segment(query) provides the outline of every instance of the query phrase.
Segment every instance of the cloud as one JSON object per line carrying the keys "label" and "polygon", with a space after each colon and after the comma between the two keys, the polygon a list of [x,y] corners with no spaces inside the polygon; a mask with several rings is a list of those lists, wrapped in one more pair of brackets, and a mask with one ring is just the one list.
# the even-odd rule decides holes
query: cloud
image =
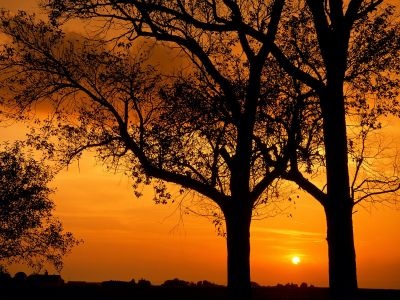
{"label": "cloud", "polygon": [[257,227],[252,230],[252,234],[259,240],[267,241],[270,243],[275,243],[277,247],[283,247],[285,248],[290,245],[291,248],[294,245],[304,245],[304,243],[309,244],[318,244],[325,241],[326,233],[307,231],[286,229],[282,228],[269,228]]}
{"label": "cloud", "polygon": [[283,229],[273,228],[265,228],[259,227],[254,229],[256,232],[265,233],[270,233],[280,235],[284,235],[294,237],[322,237],[325,235],[324,234],[319,232],[315,232],[296,230]]}

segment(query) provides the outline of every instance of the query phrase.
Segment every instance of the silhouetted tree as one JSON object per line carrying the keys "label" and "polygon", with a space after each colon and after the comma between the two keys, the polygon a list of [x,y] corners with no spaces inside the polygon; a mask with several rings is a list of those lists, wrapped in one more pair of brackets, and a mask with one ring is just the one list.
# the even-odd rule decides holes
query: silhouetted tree
{"label": "silhouetted tree", "polygon": [[[310,153],[299,148],[291,162],[292,170],[285,178],[295,181],[324,205],[327,219],[328,234],[330,286],[335,289],[353,289],[357,287],[352,221],[353,206],[356,202],[349,178],[348,156],[349,152],[346,128],[346,112],[349,108],[363,118],[362,124],[376,113],[383,114],[394,109],[391,105],[376,105],[372,114],[365,112],[368,107],[368,101],[364,94],[374,95],[377,99],[395,100],[397,80],[390,72],[397,72],[399,64],[393,61],[398,56],[398,29],[389,20],[394,8],[387,9],[382,13],[373,13],[383,0],[351,0],[347,2],[341,0],[269,1],[134,1],[70,1],[48,0],[45,4],[54,20],[64,17],[85,19],[102,18],[111,27],[125,28],[125,37],[149,36],[161,41],[174,42],[195,57],[217,84],[227,91],[233,90],[212,62],[216,47],[218,52],[224,51],[223,38],[235,35],[241,51],[253,70],[262,69],[258,54],[270,51],[287,73],[317,93],[320,106],[318,110],[323,120],[323,150],[316,151],[315,160],[323,151],[322,165],[326,165],[327,193],[301,175],[296,159],[301,155],[309,158],[308,170],[312,166]],[[290,11],[293,7],[291,21],[281,30],[284,34],[277,43],[273,44],[281,9],[285,1]],[[248,94],[257,93],[257,72],[251,72]],[[380,185],[379,192],[396,190],[396,179],[388,186]],[[355,98],[343,91],[347,88],[357,92]],[[271,4],[280,9],[265,10]],[[287,36],[290,32],[294,33],[288,43]],[[373,185],[379,186],[381,180],[375,180]],[[265,22],[268,14],[273,22]],[[304,13],[312,13],[304,20]],[[368,179],[364,187],[373,182]],[[377,194],[369,189],[368,194]],[[244,129],[242,134],[249,135]]]}
{"label": "silhouetted tree", "polygon": [[152,286],[151,281],[147,280],[142,278],[143,279],[139,279],[137,283],[137,287],[142,288],[148,288]]}
{"label": "silhouetted tree", "polygon": [[302,288],[308,288],[309,287],[307,283],[306,282],[302,282],[299,287]]}
{"label": "silhouetted tree", "polygon": [[[67,163],[86,149],[97,148],[99,157],[115,169],[125,171],[136,180],[134,186],[154,180],[155,201],[163,203],[173,198],[164,182],[171,182],[203,196],[201,202],[211,199],[222,211],[226,224],[228,259],[228,287],[250,290],[250,256],[249,230],[253,209],[268,202],[275,181],[286,168],[290,150],[295,148],[296,143],[312,144],[306,139],[299,141],[294,133],[300,128],[311,130],[308,138],[313,139],[318,116],[311,113],[313,102],[307,102],[308,97],[268,59],[271,42],[276,34],[283,1],[260,4],[256,13],[249,11],[245,18],[253,27],[266,32],[266,41],[259,43],[249,39],[244,31],[218,32],[219,25],[236,27],[228,15],[236,10],[224,3],[188,6],[180,7],[180,1],[170,1],[172,8],[160,11],[155,1],[151,4],[134,1],[121,6],[110,1],[110,10],[119,16],[111,21],[121,19],[130,23],[132,27],[120,27],[137,36],[152,36],[161,41],[177,43],[191,60],[190,68],[184,69],[179,77],[156,75],[153,68],[146,66],[144,58],[139,55],[134,59],[129,49],[131,43],[122,37],[113,50],[108,50],[94,39],[68,40],[57,26],[34,21],[23,13],[11,18],[3,13],[2,23],[3,31],[13,39],[13,44],[5,45],[3,53],[3,66],[7,79],[2,82],[7,88],[8,104],[15,103],[20,110],[44,98],[55,107],[54,123],[45,123],[44,132],[57,137],[58,148],[54,148],[47,135],[44,140],[36,140],[54,153],[61,151],[62,157]],[[179,20],[174,15],[175,9],[182,10],[185,16],[199,15],[200,19]],[[82,13],[90,6],[89,2],[63,1],[59,5],[83,5]],[[307,124],[298,122],[299,116],[306,113],[310,114]],[[155,5],[155,11],[142,6]],[[93,13],[97,14],[95,4]]]}
{"label": "silhouetted tree", "polygon": [[12,278],[8,271],[4,266],[0,265],[0,287],[3,286],[7,286],[12,282]]}
{"label": "silhouetted tree", "polygon": [[[249,255],[248,232],[252,210],[256,201],[290,161],[290,171],[284,177],[296,182],[323,204],[327,217],[330,270],[330,285],[336,289],[353,289],[357,287],[352,226],[352,208],[357,201],[350,189],[347,155],[354,150],[347,148],[346,115],[355,114],[362,119],[361,126],[376,125],[374,115],[388,112],[389,106],[377,106],[375,111],[369,111],[363,92],[395,99],[396,83],[387,71],[397,51],[389,47],[396,39],[396,28],[387,23],[390,11],[372,18],[369,13],[383,1],[352,0],[344,6],[342,1],[306,1],[306,8],[300,3],[294,13],[291,0],[286,7],[290,16],[280,32],[279,24],[285,1],[182,0],[160,1],[82,1],[46,0],[44,4],[50,11],[54,25],[65,19],[80,18],[89,21],[98,18],[104,22],[104,26],[96,26],[101,33],[128,46],[139,38],[150,37],[169,46],[176,45],[190,58],[197,73],[193,78],[176,81],[158,97],[132,108],[129,101],[114,102],[106,101],[118,92],[135,90],[122,83],[124,71],[104,74],[105,65],[114,63],[122,71],[129,64],[120,62],[108,54],[102,54],[101,63],[88,54],[84,61],[70,54],[72,48],[63,52],[69,60],[49,46],[51,42],[36,42],[20,33],[11,33],[17,41],[28,46],[44,57],[39,57],[28,51],[22,56],[26,61],[16,61],[13,66],[32,65],[28,77],[37,88],[34,94],[30,88],[20,95],[28,96],[29,102],[57,92],[64,97],[74,95],[78,89],[102,107],[84,114],[104,118],[94,126],[86,120],[80,128],[67,127],[70,137],[82,145],[75,154],[88,147],[108,145],[108,151],[100,152],[103,158],[115,158],[114,163],[131,152],[138,163],[133,175],[140,181],[146,180],[140,174],[179,184],[212,199],[223,211],[227,224],[228,260],[228,287],[249,286]],[[321,165],[327,168],[327,192],[310,182],[304,174],[311,173]],[[270,65],[269,54],[273,55],[285,71],[293,77],[292,82]],[[158,201],[172,197],[161,182],[156,188]],[[97,72],[95,77],[78,69],[82,65],[89,65]],[[395,179],[388,186],[380,185],[381,191],[396,191]],[[344,97],[344,82],[355,92],[353,97]],[[136,96],[135,103],[149,93],[154,84]],[[134,111],[136,126],[132,132],[129,108]],[[110,112],[117,126],[111,127],[104,111]],[[88,144],[78,138],[92,133],[92,140]],[[58,40],[42,26],[43,35]],[[34,71],[46,75],[35,80]],[[102,139],[98,139],[100,129],[106,129]],[[22,32],[33,25],[25,24]],[[12,54],[16,51],[8,49],[5,53]],[[350,53],[358,54],[348,60]],[[131,141],[121,146],[120,141]],[[182,156],[176,148],[187,154]],[[309,108],[312,102],[315,113]]]}
{"label": "silhouetted tree", "polygon": [[14,277],[13,278],[15,282],[20,283],[25,283],[27,279],[27,276],[25,272],[20,272],[22,271],[15,273]]}
{"label": "silhouetted tree", "polygon": [[183,288],[192,287],[196,286],[195,283],[186,281],[181,279],[175,278],[174,279],[170,279],[165,281],[161,284],[162,287],[175,288]]}
{"label": "silhouetted tree", "polygon": [[[322,1],[307,0],[295,2],[291,8],[294,12],[287,18],[276,47],[272,51],[276,59],[288,74],[316,92],[323,124],[323,143],[317,151],[324,157],[320,162],[314,161],[312,174],[322,165],[326,174],[326,190],[308,175],[306,169],[299,167],[296,161],[301,153],[301,148],[292,158],[291,169],[284,177],[294,181],[321,203],[325,211],[327,223],[327,236],[329,259],[329,282],[332,290],[345,293],[357,289],[357,280],[352,217],[354,205],[366,200],[381,201],[384,194],[389,200],[397,197],[400,184],[396,160],[392,158],[392,167],[383,166],[387,163],[388,157],[384,157],[379,141],[368,141],[369,134],[379,129],[382,116],[392,115],[399,116],[400,68],[400,23],[394,18],[394,7],[388,6],[380,7],[383,1],[378,0]],[[371,163],[375,163],[375,167],[371,167]]]}
{"label": "silhouetted tree", "polygon": [[200,280],[202,281],[198,281],[196,284],[197,287],[203,287],[207,288],[212,287],[221,287],[221,285],[217,284],[216,283],[205,280]]}
{"label": "silhouetted tree", "polygon": [[52,178],[51,172],[43,165],[21,151],[19,143],[0,151],[0,261],[4,264],[19,262],[25,263],[32,267],[40,269],[45,262],[53,264],[59,271],[62,267],[62,257],[70,251],[77,242],[70,232],[64,232],[60,221],[52,215],[54,204],[49,197],[53,190],[47,186]]}

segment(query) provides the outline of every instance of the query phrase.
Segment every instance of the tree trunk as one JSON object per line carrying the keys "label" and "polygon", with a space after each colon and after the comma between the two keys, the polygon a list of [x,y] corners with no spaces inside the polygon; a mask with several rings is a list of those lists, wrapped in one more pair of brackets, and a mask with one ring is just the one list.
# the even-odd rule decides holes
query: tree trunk
{"label": "tree trunk", "polygon": [[235,208],[224,212],[225,216],[226,224],[227,256],[228,291],[231,299],[251,299],[250,268],[250,235],[251,213],[251,209],[240,209],[236,206]]}
{"label": "tree trunk", "polygon": [[354,244],[352,217],[352,209],[337,209],[338,205],[334,205],[325,207],[327,223],[327,235],[329,264],[329,285],[334,298],[343,298],[344,296],[348,296],[356,292],[357,288],[356,259]]}
{"label": "tree trunk", "polygon": [[357,279],[352,217],[353,202],[350,195],[347,138],[343,89],[340,75],[333,78],[331,78],[322,102],[322,111],[324,118],[324,137],[326,161],[327,183],[327,201],[325,204],[325,209],[327,224],[327,235],[329,258],[329,278],[330,288],[333,294],[348,294],[357,290]]}

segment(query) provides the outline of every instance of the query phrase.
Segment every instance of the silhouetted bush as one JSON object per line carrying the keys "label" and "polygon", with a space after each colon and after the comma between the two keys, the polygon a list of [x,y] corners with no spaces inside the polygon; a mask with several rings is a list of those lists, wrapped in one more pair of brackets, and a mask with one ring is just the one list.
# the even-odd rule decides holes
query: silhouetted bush
{"label": "silhouetted bush", "polygon": [[298,288],[298,285],[293,283],[287,283],[285,286],[285,288]]}
{"label": "silhouetted bush", "polygon": [[25,283],[27,279],[27,277],[26,273],[22,272],[17,272],[14,276],[13,278],[15,282],[20,283]]}
{"label": "silhouetted bush", "polygon": [[11,276],[8,272],[6,268],[2,266],[0,266],[0,286],[2,285],[6,285],[10,283],[12,281],[12,277]]}
{"label": "silhouetted bush", "polygon": [[167,280],[161,284],[161,286],[166,287],[190,287],[197,286],[192,282],[190,282],[176,278],[169,280]]}
{"label": "silhouetted bush", "polygon": [[42,286],[50,287],[48,286],[59,286],[64,285],[64,281],[60,275],[36,274],[32,274],[28,276],[27,275],[26,282],[31,285]]}
{"label": "silhouetted bush", "polygon": [[222,286],[212,282],[210,282],[206,280],[201,280],[203,281],[198,281],[196,284],[197,287],[220,287]]}
{"label": "silhouetted bush", "polygon": [[308,288],[308,287],[307,283],[303,282],[300,284],[300,288]]}
{"label": "silhouetted bush", "polygon": [[145,279],[141,279],[137,282],[137,286],[141,288],[145,288],[153,286],[152,285],[150,281]]}

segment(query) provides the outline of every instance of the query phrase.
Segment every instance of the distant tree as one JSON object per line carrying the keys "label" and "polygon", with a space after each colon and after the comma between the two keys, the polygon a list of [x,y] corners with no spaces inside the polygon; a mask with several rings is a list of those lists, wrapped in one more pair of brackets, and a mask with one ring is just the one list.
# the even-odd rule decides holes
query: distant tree
{"label": "distant tree", "polygon": [[[215,8],[210,1],[179,7],[180,1],[170,1],[171,7],[158,6],[155,2],[134,1],[127,4],[116,4],[112,1],[103,6],[95,1],[93,13],[101,15],[111,13],[119,16],[110,19],[109,28],[116,26],[126,30],[111,50],[93,38],[72,40],[65,36],[56,23],[35,22],[33,18],[22,13],[14,17],[3,14],[2,29],[14,42],[4,46],[2,65],[6,79],[2,81],[8,105],[15,104],[20,111],[41,100],[54,106],[54,115],[44,124],[44,139],[34,138],[35,143],[48,148],[52,154],[60,154],[66,164],[86,150],[96,148],[99,157],[114,170],[124,171],[135,180],[134,187],[153,181],[156,203],[165,203],[174,198],[164,183],[169,182],[179,185],[179,193],[196,192],[199,205],[210,205],[219,208],[213,215],[217,224],[225,223],[228,258],[228,288],[250,291],[250,223],[256,208],[267,204],[277,196],[276,181],[287,166],[290,151],[297,142],[302,142],[307,149],[308,139],[298,140],[294,133],[299,127],[309,130],[309,138],[313,139],[318,122],[312,113],[313,102],[307,102],[308,97],[296,88],[296,83],[271,64],[269,46],[277,31],[283,0],[261,3],[256,14],[249,10],[243,17],[255,28],[267,32],[265,41],[256,43],[246,37],[245,28],[231,33],[219,32],[219,26],[235,28],[241,24],[229,21],[229,13],[234,13],[236,8],[220,1]],[[155,75],[154,69],[146,66],[145,57],[132,57],[132,39],[150,36],[182,47],[190,66],[174,76]],[[86,8],[92,11],[90,1],[61,1],[54,6],[68,12],[69,4],[86,15]],[[308,123],[301,124],[297,121],[302,114],[309,114]],[[176,18],[174,10],[183,10],[183,19]],[[114,20],[122,20],[129,25],[113,24]],[[49,136],[56,137],[57,147],[52,144]],[[200,16],[200,23],[191,18],[192,14]],[[248,5],[257,5],[252,1],[246,1]]]}
{"label": "distant tree", "polygon": [[8,274],[9,273],[7,269],[4,265],[0,265],[0,273],[2,274],[7,273]]}
{"label": "distant tree", "polygon": [[0,288],[3,285],[7,285],[11,282],[12,278],[8,271],[4,266],[0,265]]}
{"label": "distant tree", "polygon": [[173,279],[167,280],[162,283],[161,286],[166,287],[179,288],[188,287],[192,287],[196,285],[192,282],[190,282],[176,278]]}
{"label": "distant tree", "polygon": [[25,263],[29,266],[39,269],[47,262],[53,264],[58,271],[62,268],[62,259],[77,242],[70,232],[64,232],[60,221],[52,215],[54,204],[49,197],[53,190],[47,186],[52,178],[52,174],[47,167],[21,151],[21,144],[17,143],[0,151],[0,261],[4,264],[19,262]]}
{"label": "distant tree", "polygon": [[143,279],[139,279],[137,283],[137,287],[142,288],[147,288],[152,286],[151,281],[147,280],[142,278]]}
{"label": "distant tree", "polygon": [[309,287],[307,283],[306,282],[302,282],[299,287],[302,288],[308,288]]}
{"label": "distant tree", "polygon": [[59,287],[64,285],[65,283],[63,279],[60,275],[50,275],[47,273],[41,274],[33,273],[28,276],[26,280],[29,285],[45,287]]}
{"label": "distant tree", "polygon": [[294,283],[288,283],[283,287],[287,288],[294,289],[298,288],[298,285]]}
{"label": "distant tree", "polygon": [[221,285],[217,284],[216,283],[205,280],[200,280],[202,281],[198,281],[196,284],[197,287],[221,287]]}
{"label": "distant tree", "polygon": [[19,282],[25,282],[27,280],[27,276],[25,272],[17,272],[16,274],[15,272],[14,278],[13,276],[14,281]]}

